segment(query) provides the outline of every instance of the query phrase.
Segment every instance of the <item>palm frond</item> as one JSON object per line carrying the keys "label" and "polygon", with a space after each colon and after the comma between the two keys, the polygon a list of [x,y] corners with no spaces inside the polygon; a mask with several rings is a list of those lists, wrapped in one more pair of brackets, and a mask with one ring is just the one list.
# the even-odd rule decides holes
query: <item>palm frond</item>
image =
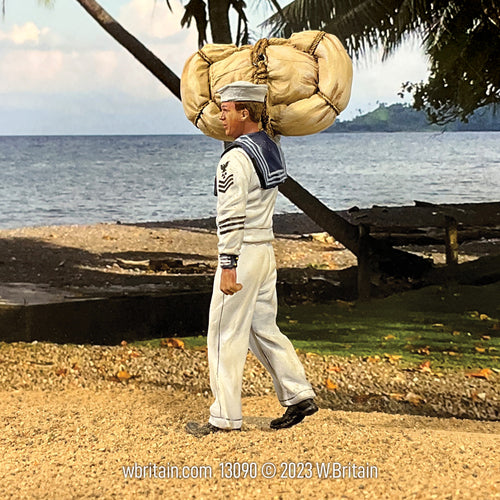
{"label": "palm frond", "polygon": [[249,36],[248,27],[248,20],[245,13],[246,3],[242,0],[230,0],[230,6],[234,8],[238,15],[238,23],[236,35],[236,45],[244,45],[248,43]]}
{"label": "palm frond", "polygon": [[206,32],[208,23],[206,12],[206,3],[202,0],[191,0],[185,7],[185,12],[181,20],[181,27],[185,27],[189,28],[193,19],[195,20],[198,33],[198,45],[200,49],[207,40]]}
{"label": "palm frond", "polygon": [[[408,34],[417,30],[422,30],[433,16],[432,11],[429,7],[430,0],[295,0],[261,24],[269,30],[271,36],[289,36],[292,32],[307,29],[321,29],[334,34],[341,39],[352,56],[361,56],[370,48],[377,46],[383,47],[385,54],[391,53],[402,41]],[[438,2],[442,0],[433,0]]]}
{"label": "palm frond", "polygon": [[[169,0],[165,0],[166,3],[168,8],[169,8],[170,12],[174,12],[173,11],[171,4]],[[156,3],[157,0],[155,0]]]}

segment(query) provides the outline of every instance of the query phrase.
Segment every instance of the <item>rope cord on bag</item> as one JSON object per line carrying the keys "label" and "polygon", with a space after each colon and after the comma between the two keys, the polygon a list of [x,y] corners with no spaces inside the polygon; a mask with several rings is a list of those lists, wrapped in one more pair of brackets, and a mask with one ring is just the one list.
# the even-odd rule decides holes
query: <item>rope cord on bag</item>
{"label": "rope cord on bag", "polygon": [[313,56],[318,46],[326,34],[323,30],[317,34],[310,47],[308,51],[309,54]]}
{"label": "rope cord on bag", "polygon": [[[268,74],[266,50],[269,45],[286,45],[287,40],[276,38],[267,39],[263,38],[256,42],[252,49],[251,59],[252,61],[252,65],[256,68],[252,76],[252,83],[257,84],[267,84]],[[267,97],[266,97],[261,117],[263,128],[270,137],[275,137],[275,132],[272,127],[270,118],[267,109]]]}
{"label": "rope cord on bag", "polygon": [[336,114],[338,116],[340,113],[340,111],[338,107],[324,94],[318,89],[317,94],[320,97],[331,107]]}
{"label": "rope cord on bag", "polygon": [[[326,34],[323,30],[317,34],[312,43],[308,51],[308,53],[317,59],[315,52],[318,46],[321,42]],[[320,91],[318,86],[316,94],[325,101],[328,106],[330,106],[337,116],[340,114],[340,110],[324,93]]]}

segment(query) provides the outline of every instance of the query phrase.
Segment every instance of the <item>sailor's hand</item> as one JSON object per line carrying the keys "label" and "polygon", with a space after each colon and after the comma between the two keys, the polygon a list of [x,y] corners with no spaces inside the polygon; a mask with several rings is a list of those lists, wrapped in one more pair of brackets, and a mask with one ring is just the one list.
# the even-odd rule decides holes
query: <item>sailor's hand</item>
{"label": "sailor's hand", "polygon": [[232,268],[230,269],[222,269],[220,285],[220,289],[224,294],[228,295],[232,295],[242,289],[242,285],[236,282],[237,277],[236,272],[236,268]]}

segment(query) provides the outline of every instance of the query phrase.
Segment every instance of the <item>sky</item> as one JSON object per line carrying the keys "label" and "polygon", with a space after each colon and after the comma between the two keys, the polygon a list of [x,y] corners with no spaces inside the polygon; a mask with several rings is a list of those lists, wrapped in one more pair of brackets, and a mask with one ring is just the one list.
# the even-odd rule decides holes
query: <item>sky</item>
{"label": "sky", "polygon": [[[98,25],[75,0],[55,0],[53,8],[44,7],[38,0],[6,0],[6,15],[0,22],[0,135],[143,134],[182,134],[197,133],[197,129],[185,118],[180,101]],[[180,76],[185,60],[198,49],[196,28],[181,29],[180,22],[184,9],[180,0],[171,0],[173,12],[169,11],[164,0],[101,0],[100,4],[127,29]],[[355,63],[351,102],[338,119],[346,120],[376,108],[379,103],[405,102],[397,95],[403,82],[426,80],[427,62],[416,40],[405,44],[384,63],[380,53],[373,52]],[[251,23],[254,27],[269,12],[250,10]]]}

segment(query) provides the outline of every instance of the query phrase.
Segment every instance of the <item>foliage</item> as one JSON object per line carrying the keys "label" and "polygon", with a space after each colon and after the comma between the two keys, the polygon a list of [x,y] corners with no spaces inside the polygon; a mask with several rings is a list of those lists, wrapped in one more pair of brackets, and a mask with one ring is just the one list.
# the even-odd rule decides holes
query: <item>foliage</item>
{"label": "foliage", "polygon": [[456,2],[449,12],[445,10],[436,30],[430,33],[427,39],[426,49],[431,63],[429,80],[420,84],[405,83],[404,90],[413,94],[415,108],[425,110],[432,123],[446,123],[459,118],[465,122],[475,109],[488,104],[500,102],[500,8],[495,5],[496,1],[488,1],[462,2],[465,8],[460,8],[460,3]]}
{"label": "foliage", "polygon": [[[206,6],[203,0],[191,0],[185,7],[185,13],[181,21],[181,27],[189,28],[193,19],[195,20],[198,33],[198,43],[199,47],[203,46],[207,39],[206,31],[208,23],[206,16]],[[171,8],[169,2],[167,1],[169,8]]]}
{"label": "foliage", "polygon": [[498,0],[477,0],[473,2],[465,0],[388,0],[381,2],[377,0],[295,0],[283,8],[283,14],[276,14],[266,21],[266,25],[275,36],[289,36],[291,32],[301,29],[322,29],[336,35],[343,41],[351,55],[362,55],[367,49],[375,46],[382,47],[385,55],[389,54],[410,34],[416,35],[423,38],[423,45],[430,62],[430,75],[427,82],[413,83],[407,82],[402,90],[412,93],[414,98],[414,107],[425,111],[431,123],[447,123],[458,118],[464,121],[476,109],[487,104],[500,102],[500,5]]}
{"label": "foliage", "polygon": [[470,117],[467,123],[456,121],[444,125],[430,124],[424,111],[418,111],[406,104],[394,104],[387,106],[381,103],[378,108],[348,121],[338,121],[325,132],[389,132],[412,131],[430,131],[434,130],[451,131],[500,131],[500,115],[496,113],[493,105],[487,106],[475,111]]}
{"label": "foliage", "polygon": [[[222,23],[227,17],[231,8],[237,13],[237,26],[235,40],[236,45],[247,44],[249,39],[248,22],[245,11],[247,6],[244,0],[219,0],[215,1],[203,0],[190,0],[185,7],[185,13],[181,21],[181,26],[189,27],[193,19],[195,20],[199,36],[198,44],[200,49],[207,40],[206,30],[208,24],[207,15],[207,8],[208,6],[212,34],[212,38],[215,38],[216,27],[213,23]],[[227,33],[224,37],[229,39],[223,40],[214,40],[214,42],[223,43],[231,43],[230,29],[226,29]],[[223,13],[223,16],[217,16],[209,11]],[[170,0],[165,0],[169,8],[171,9]]]}

